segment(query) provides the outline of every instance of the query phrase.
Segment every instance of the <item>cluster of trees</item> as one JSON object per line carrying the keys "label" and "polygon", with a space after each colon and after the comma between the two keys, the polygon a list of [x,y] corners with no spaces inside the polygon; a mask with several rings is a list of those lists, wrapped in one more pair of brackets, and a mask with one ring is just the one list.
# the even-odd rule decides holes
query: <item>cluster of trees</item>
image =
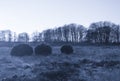
{"label": "cluster of trees", "polygon": [[5,42],[9,42],[16,41],[15,36],[17,35],[15,33],[9,30],[1,30],[0,33],[0,41]]}
{"label": "cluster of trees", "polygon": [[87,31],[86,38],[88,42],[95,43],[106,43],[104,44],[111,43],[120,43],[120,25],[117,25],[113,23],[109,22],[95,22],[97,23],[92,23]]}
{"label": "cluster of trees", "polygon": [[16,34],[16,33],[9,30],[1,31],[0,32],[0,41],[15,42],[30,42],[28,41],[37,42],[46,42],[50,43],[55,42],[67,42],[78,43],[82,42],[97,43],[120,43],[120,25],[117,25],[113,23],[106,21],[99,21],[101,22],[96,22],[91,24],[88,28],[81,25],[74,24],[70,24],[59,27],[53,29],[49,29],[45,30],[42,32],[34,32],[31,36],[27,34],[29,33],[24,32],[17,35]]}
{"label": "cluster of trees", "polygon": [[101,22],[96,22],[91,24],[88,28],[88,29],[85,27],[81,25],[72,24],[61,26],[63,27],[59,27],[54,29],[49,29],[37,34],[36,33],[36,37],[37,41],[36,40],[32,40],[37,42],[43,41],[46,42],[69,42],[78,43],[82,42],[95,43],[103,43],[103,44],[107,43],[105,44],[110,43],[120,43],[120,25],[117,25],[113,23],[106,21],[99,21]]}
{"label": "cluster of trees", "polygon": [[85,34],[87,30],[84,26],[80,25],[72,24],[68,24],[70,25],[64,25],[63,27],[59,27],[54,29],[50,29],[43,31],[44,32],[34,34],[33,39],[33,41],[40,42],[44,42],[42,41],[47,42],[82,42],[84,39]]}
{"label": "cluster of trees", "polygon": [[21,33],[20,32],[17,36],[16,32],[12,32],[11,30],[1,30],[0,33],[0,42],[29,42],[29,37],[28,33],[25,32]]}

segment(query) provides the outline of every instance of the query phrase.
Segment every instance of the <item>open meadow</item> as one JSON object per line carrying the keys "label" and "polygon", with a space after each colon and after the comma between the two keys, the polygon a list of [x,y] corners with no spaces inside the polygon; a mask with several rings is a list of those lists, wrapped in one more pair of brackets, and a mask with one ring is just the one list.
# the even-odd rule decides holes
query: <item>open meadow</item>
{"label": "open meadow", "polygon": [[47,56],[37,56],[33,54],[32,56],[25,56],[21,57],[13,56],[10,55],[11,47],[0,47],[0,81],[120,81],[120,47],[118,46],[73,46],[74,50],[74,53],[69,55],[63,54],[60,51],[60,46],[53,46],[52,48],[53,50],[51,55]]}

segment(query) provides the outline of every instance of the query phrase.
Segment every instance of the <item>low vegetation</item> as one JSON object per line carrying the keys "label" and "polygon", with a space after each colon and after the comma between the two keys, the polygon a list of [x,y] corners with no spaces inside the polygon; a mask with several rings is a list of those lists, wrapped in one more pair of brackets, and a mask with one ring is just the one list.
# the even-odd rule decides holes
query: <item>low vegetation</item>
{"label": "low vegetation", "polygon": [[[120,56],[119,51],[120,53],[119,46],[115,47],[111,46],[108,47],[104,46],[74,46],[74,54],[67,55],[65,54],[61,54],[60,49],[62,47],[58,46],[54,46],[56,47],[52,47],[52,54],[47,56],[48,57],[41,56],[37,57],[39,56],[20,57],[12,57],[8,54],[11,49],[7,47],[8,48],[4,47],[0,48],[0,65],[1,63],[0,81],[114,81],[119,81],[120,79],[119,74],[120,76]],[[108,51],[109,50],[111,51]]]}

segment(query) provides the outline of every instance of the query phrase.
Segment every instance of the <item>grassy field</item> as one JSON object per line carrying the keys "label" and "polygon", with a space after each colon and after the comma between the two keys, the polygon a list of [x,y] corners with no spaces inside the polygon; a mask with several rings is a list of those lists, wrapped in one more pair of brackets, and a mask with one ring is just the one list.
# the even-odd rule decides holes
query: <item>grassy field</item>
{"label": "grassy field", "polygon": [[120,47],[118,46],[78,46],[74,46],[74,53],[70,55],[61,54],[60,49],[60,47],[56,46],[53,47],[53,53],[49,56],[36,56],[33,54],[32,56],[16,57],[10,55],[11,48],[9,47],[0,47],[0,81],[120,81]]}

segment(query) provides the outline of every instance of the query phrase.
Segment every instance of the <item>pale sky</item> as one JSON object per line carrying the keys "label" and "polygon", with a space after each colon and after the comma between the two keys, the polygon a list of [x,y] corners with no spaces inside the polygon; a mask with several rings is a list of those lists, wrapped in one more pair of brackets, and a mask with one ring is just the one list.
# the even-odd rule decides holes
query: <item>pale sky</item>
{"label": "pale sky", "polygon": [[49,28],[53,28],[58,26],[62,26],[65,24],[75,23],[83,25],[87,27],[93,22],[104,21],[110,21],[117,24],[120,24],[120,0],[0,0],[0,30],[7,29],[9,29],[18,33],[22,32],[26,32],[31,33],[34,31],[41,31]]}

